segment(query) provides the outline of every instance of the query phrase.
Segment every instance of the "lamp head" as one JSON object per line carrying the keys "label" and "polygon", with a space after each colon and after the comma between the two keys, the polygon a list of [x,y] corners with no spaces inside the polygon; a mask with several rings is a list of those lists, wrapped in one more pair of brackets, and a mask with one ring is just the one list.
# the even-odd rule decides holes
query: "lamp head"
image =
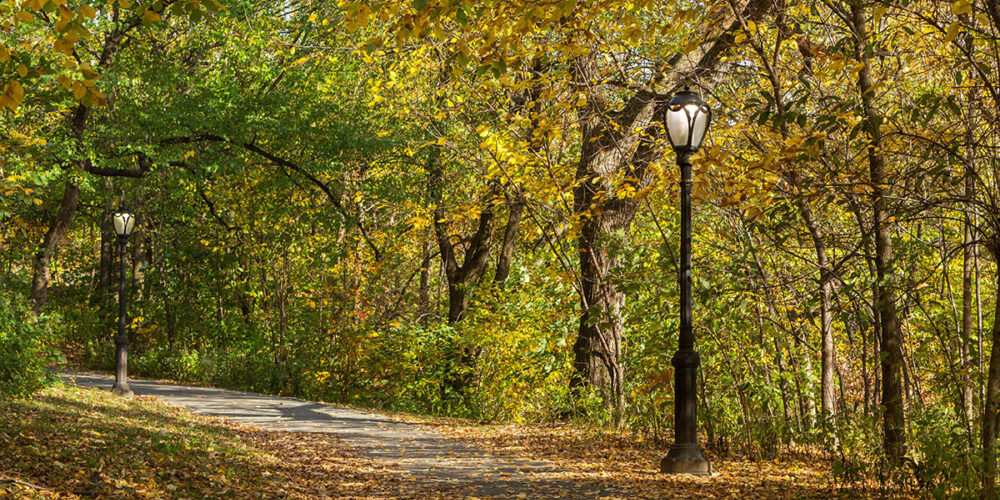
{"label": "lamp head", "polygon": [[711,110],[708,105],[704,103],[699,94],[691,91],[686,85],[684,90],[676,94],[668,104],[664,121],[668,137],[674,150],[679,154],[696,152],[700,147],[706,135],[711,119]]}
{"label": "lamp head", "polygon": [[118,236],[124,238],[129,236],[133,231],[135,224],[135,219],[134,214],[123,205],[113,214],[113,219],[115,231]]}

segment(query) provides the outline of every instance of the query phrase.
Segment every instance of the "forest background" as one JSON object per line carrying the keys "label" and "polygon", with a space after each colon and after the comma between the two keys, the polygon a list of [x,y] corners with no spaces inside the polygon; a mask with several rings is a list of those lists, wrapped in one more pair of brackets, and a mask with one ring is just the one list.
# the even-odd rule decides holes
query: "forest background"
{"label": "forest background", "polygon": [[678,174],[661,125],[666,101],[687,83],[713,107],[713,125],[695,164],[694,317],[700,355],[699,406],[705,445],[714,453],[767,458],[787,450],[824,450],[840,479],[868,475],[934,488],[938,494],[993,494],[1000,388],[998,299],[1000,7],[991,1],[727,0],[713,2],[388,0],[371,2],[163,0],[155,1],[4,0],[0,5],[0,367],[4,394],[31,394],[56,350],[90,368],[111,368],[117,295],[116,248],[110,214],[124,202],[140,221],[129,242],[130,368],[135,374],[486,421],[538,421],[573,418],[669,441],[673,410],[671,357],[678,327]]}

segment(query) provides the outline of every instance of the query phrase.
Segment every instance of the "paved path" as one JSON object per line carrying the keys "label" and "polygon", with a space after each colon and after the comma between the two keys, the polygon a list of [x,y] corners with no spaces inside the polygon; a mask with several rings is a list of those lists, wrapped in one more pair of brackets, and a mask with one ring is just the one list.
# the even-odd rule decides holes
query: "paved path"
{"label": "paved path", "polygon": [[[297,399],[218,389],[188,386],[130,378],[129,385],[136,395],[156,396],[169,403],[185,407],[196,413],[222,417],[268,430],[334,434],[363,455],[385,461],[404,475],[414,479],[414,487],[424,490],[460,486],[471,495],[507,498],[596,498],[604,496],[621,496],[625,494],[595,485],[588,486],[551,476],[558,474],[559,469],[550,463],[497,457],[486,451],[449,439],[430,429],[419,425],[395,421],[383,415]],[[80,386],[109,389],[114,379],[108,375],[78,372],[62,373],[64,380]]]}

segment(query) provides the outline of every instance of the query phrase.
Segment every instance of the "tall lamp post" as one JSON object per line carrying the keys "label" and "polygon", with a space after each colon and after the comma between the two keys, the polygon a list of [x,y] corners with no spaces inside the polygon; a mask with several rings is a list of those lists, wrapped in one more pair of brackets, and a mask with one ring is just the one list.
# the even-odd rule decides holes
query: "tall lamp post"
{"label": "tall lamp post", "polygon": [[118,238],[120,269],[119,300],[119,318],[118,331],[115,338],[116,352],[116,362],[115,381],[111,392],[126,397],[132,397],[133,393],[127,383],[127,355],[128,339],[126,331],[126,246],[128,237],[134,228],[135,222],[134,214],[122,205],[113,215],[114,228]]}
{"label": "tall lamp post", "polygon": [[677,161],[681,174],[681,232],[679,281],[680,285],[680,325],[678,349],[672,359],[672,364],[675,370],[675,440],[659,466],[664,473],[683,473],[706,475],[711,474],[711,466],[697,442],[697,419],[696,380],[700,357],[694,348],[695,342],[692,326],[691,311],[691,187],[692,167],[689,157],[699,149],[707,132],[711,117],[711,111],[698,94],[685,87],[684,91],[679,92],[669,101],[664,120],[668,137],[677,156]]}

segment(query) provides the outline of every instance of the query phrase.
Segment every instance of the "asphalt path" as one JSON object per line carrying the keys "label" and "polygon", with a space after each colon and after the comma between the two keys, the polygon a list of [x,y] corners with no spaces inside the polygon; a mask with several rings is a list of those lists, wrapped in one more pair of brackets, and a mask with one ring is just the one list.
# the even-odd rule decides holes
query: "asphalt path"
{"label": "asphalt path", "polygon": [[[379,460],[407,478],[415,491],[460,491],[476,497],[509,498],[585,498],[620,497],[629,495],[598,484],[572,480],[557,466],[549,462],[499,457],[483,449],[450,439],[428,427],[395,420],[380,414],[293,398],[176,384],[131,378],[128,384],[136,395],[155,396],[168,403],[184,407],[195,413],[220,417],[268,430],[310,433],[328,433],[344,441],[360,455]],[[110,390],[113,380],[111,375],[79,372],[66,372],[61,374],[65,382],[80,386]]]}

